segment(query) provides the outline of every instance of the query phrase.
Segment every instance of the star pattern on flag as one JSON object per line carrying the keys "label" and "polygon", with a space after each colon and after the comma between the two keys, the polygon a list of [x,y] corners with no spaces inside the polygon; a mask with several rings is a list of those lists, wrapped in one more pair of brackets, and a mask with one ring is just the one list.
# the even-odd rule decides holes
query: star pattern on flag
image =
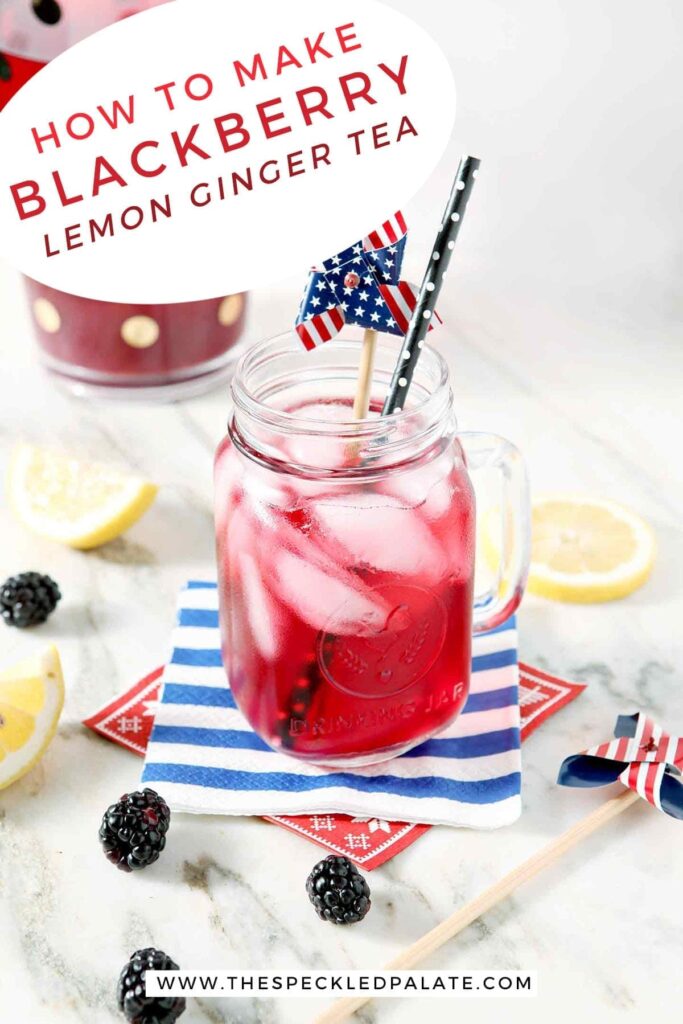
{"label": "star pattern on flag", "polygon": [[398,213],[382,224],[381,228],[326,260],[309,275],[295,324],[297,332],[305,347],[310,349],[334,338],[346,323],[401,336],[405,335],[417,301],[417,289],[400,277],[408,230],[402,215]]}

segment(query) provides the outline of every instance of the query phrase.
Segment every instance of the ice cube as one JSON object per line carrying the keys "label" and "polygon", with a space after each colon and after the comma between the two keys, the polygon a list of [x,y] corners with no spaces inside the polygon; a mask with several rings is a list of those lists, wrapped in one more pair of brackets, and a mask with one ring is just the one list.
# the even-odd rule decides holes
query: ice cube
{"label": "ice cube", "polygon": [[334,437],[312,435],[294,435],[285,442],[286,455],[294,466],[303,466],[326,470],[343,468],[349,462],[349,441]]}
{"label": "ice cube", "polygon": [[454,484],[452,478],[446,477],[435,483],[430,489],[421,507],[422,512],[427,520],[432,521],[436,520],[447,514],[453,506],[454,490]]}
{"label": "ice cube", "polygon": [[283,477],[269,470],[260,470],[254,466],[245,473],[243,486],[245,495],[252,511],[262,523],[271,527],[275,525],[277,511],[287,510],[292,507],[296,499]]}
{"label": "ice cube", "polygon": [[378,493],[357,492],[349,496],[317,502],[313,505],[314,512],[329,540],[338,542],[343,548],[349,561],[385,572],[414,575],[433,581],[438,580],[444,571],[444,554],[439,544],[420,514],[406,508],[398,498]]}
{"label": "ice cube", "polygon": [[353,420],[352,410],[348,404],[332,401],[328,403],[322,402],[311,402],[291,411],[298,417],[311,421],[311,430],[303,434],[295,434],[287,438],[285,445],[286,453],[294,465],[312,466],[325,469],[343,468],[349,462],[349,440],[337,438],[333,435],[315,434],[315,420],[331,423],[349,422]]}
{"label": "ice cube", "polygon": [[214,503],[216,530],[219,536],[226,530],[231,513],[238,503],[241,492],[240,482],[241,468],[234,453],[224,448],[217,457],[214,470]]}
{"label": "ice cube", "polygon": [[300,618],[316,630],[327,629],[339,635],[369,636],[381,631],[387,619],[390,609],[381,596],[372,592],[358,579],[341,569],[331,573],[289,551],[282,549],[275,554],[273,565],[278,594]]}
{"label": "ice cube", "polygon": [[244,601],[253,639],[261,655],[268,661],[274,660],[279,650],[281,641],[281,628],[276,605],[264,582],[263,573],[265,566],[259,566],[255,558],[247,552],[243,551],[237,555],[240,578],[242,583]]}
{"label": "ice cube", "polygon": [[223,572],[231,575],[237,572],[241,553],[248,553],[256,557],[259,551],[261,530],[260,525],[250,513],[247,504],[243,502],[231,513],[228,521],[225,535],[218,535],[218,546],[220,555],[225,561]]}
{"label": "ice cube", "polygon": [[453,460],[451,456],[446,457],[442,455],[432,461],[395,471],[389,475],[381,484],[383,490],[399,500],[405,507],[416,508],[424,504],[430,495],[430,491],[446,480],[453,467]]}

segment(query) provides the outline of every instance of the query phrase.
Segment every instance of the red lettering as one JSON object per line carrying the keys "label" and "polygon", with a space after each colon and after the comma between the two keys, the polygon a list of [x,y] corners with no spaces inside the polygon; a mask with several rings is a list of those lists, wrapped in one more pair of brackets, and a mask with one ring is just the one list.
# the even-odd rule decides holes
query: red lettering
{"label": "red lettering", "polygon": [[31,131],[37,148],[39,153],[43,154],[43,149],[42,142],[53,141],[58,149],[61,145],[54,122],[49,122],[49,132],[45,135],[39,136],[36,129],[32,127]]}
{"label": "red lettering", "polygon": [[262,56],[257,53],[253,59],[251,71],[238,61],[234,61],[233,64],[241,88],[246,84],[244,76],[253,82],[256,78],[258,73],[264,81],[268,77],[264,65]]}
{"label": "red lettering", "polygon": [[178,132],[174,131],[170,134],[172,139],[182,167],[186,167],[188,163],[187,155],[189,151],[203,159],[210,159],[210,154],[203,150],[193,142],[194,136],[199,128],[199,124],[194,124],[183,142],[181,142]]}
{"label": "red lettering", "polygon": [[398,86],[399,94],[402,95],[406,94],[405,80],[408,58],[405,54],[401,59],[399,70],[394,73],[385,63],[381,63],[377,66]]}
{"label": "red lettering", "polygon": [[147,148],[158,148],[159,143],[154,140],[145,140],[134,147],[131,154],[131,164],[135,172],[139,175],[145,177],[153,177],[163,173],[167,165],[164,163],[159,164],[155,169],[146,169],[141,166],[139,158],[142,151]]}
{"label": "red lettering", "polygon": [[[319,163],[323,163],[329,166],[330,162],[329,156],[330,152],[330,148],[327,143],[313,145],[311,151],[313,170],[317,169]],[[321,151],[319,156],[318,151]]]}
{"label": "red lettering", "polygon": [[296,176],[305,173],[302,156],[304,151],[296,151],[294,152],[290,152],[287,156],[288,173],[290,177]]}
{"label": "red lettering", "polygon": [[[339,81],[345,98],[348,109],[352,112],[356,109],[355,101],[362,99],[373,106],[377,101],[370,96],[371,82],[369,76],[362,72],[358,72],[340,77]],[[352,91],[350,84],[354,79],[361,82],[360,88]]]}
{"label": "red lettering", "polygon": [[[259,172],[259,176],[262,182],[266,184],[276,183],[280,177],[280,172],[278,168],[277,160],[272,159],[265,162],[261,167]],[[267,177],[265,172],[267,168],[272,166],[274,168],[273,177]]]}
{"label": "red lettering", "polygon": [[107,234],[113,237],[114,233],[113,217],[111,213],[108,213],[100,226],[93,218],[89,222],[91,242],[96,242],[96,236],[103,237]]}
{"label": "red lettering", "polygon": [[312,45],[310,39],[305,37],[304,42],[309,60],[314,64],[316,63],[316,55],[319,54],[327,58],[332,58],[333,54],[324,48],[321,44],[325,33],[321,31],[316,40]]}
{"label": "red lettering", "polygon": [[401,140],[404,135],[409,134],[414,135],[416,138],[419,134],[406,114],[404,115],[401,120],[397,136],[397,143]]}
{"label": "red lettering", "polygon": [[[322,87],[312,86],[297,91],[296,94],[306,125],[310,126],[312,122],[312,114],[317,113],[322,114],[325,118],[332,119],[334,115],[327,109],[328,96],[326,91]],[[309,103],[308,97],[317,96],[318,103]]]}
{"label": "red lettering", "polygon": [[355,155],[360,155],[361,151],[361,146],[360,142],[361,136],[365,134],[365,129],[361,129],[357,131],[347,134],[347,138],[352,139],[354,143],[355,151]]}
{"label": "red lettering", "polygon": [[98,105],[96,108],[110,128],[115,129],[119,127],[119,114],[126,123],[130,124],[134,123],[134,96],[129,94],[128,101],[128,110],[126,111],[119,100],[113,102],[111,115],[106,111],[102,105]]}
{"label": "red lettering", "polygon": [[[243,176],[236,172],[231,172],[233,195],[238,195],[240,187],[247,191],[253,191],[253,176],[251,167],[246,167]],[[220,193],[220,198],[224,199],[223,179],[219,177]]]}
{"label": "red lettering", "polygon": [[[121,221],[122,225],[125,230],[133,230],[139,227],[143,221],[144,217],[144,212],[139,206],[130,206],[123,211],[121,215]],[[128,215],[133,214],[133,219]]]}
{"label": "red lettering", "polygon": [[290,126],[286,126],[274,129],[269,126],[274,122],[284,120],[285,116],[283,112],[279,111],[273,114],[267,114],[266,109],[282,103],[281,97],[277,97],[270,100],[257,104],[256,109],[267,138],[271,138],[291,132],[292,130]]}
{"label": "red lettering", "polygon": [[302,63],[294,56],[288,48],[281,45],[278,51],[278,55],[276,71],[276,75],[280,75],[285,67],[294,66],[299,68],[303,67]]}
{"label": "red lettering", "polygon": [[[243,119],[241,115],[237,113],[232,113],[215,118],[214,122],[216,126],[223,149],[225,153],[241,148],[249,143],[250,139],[250,134],[243,126]],[[229,142],[230,135],[240,135],[240,140],[233,143]],[[232,126],[226,129],[226,123],[232,121]]]}
{"label": "red lettering", "polygon": [[158,200],[152,197],[150,208],[153,222],[156,223],[158,215],[162,215],[168,219],[172,216],[170,196],[167,192],[164,198],[163,204]]}
{"label": "red lettering", "polygon": [[[211,201],[211,195],[210,195],[208,183],[202,182],[193,187],[190,194],[190,200],[193,206],[201,207],[208,205]],[[198,195],[198,189],[207,190],[203,193],[204,197],[201,201]]]}
{"label": "red lettering", "polygon": [[372,127],[374,149],[383,148],[391,144],[386,129],[389,125],[385,122]]}
{"label": "red lettering", "polygon": [[[335,31],[341,48],[343,52],[349,52],[361,48],[361,44],[356,41],[357,37],[355,33],[355,23],[349,23],[344,25],[337,27]],[[356,45],[351,45],[354,41]]]}
{"label": "red lettering", "polygon": [[[36,215],[42,214],[46,207],[46,202],[40,193],[39,185],[36,181],[28,180],[10,186],[10,190],[20,219],[24,220]],[[35,208],[28,210],[28,204],[35,204]],[[27,189],[29,190],[28,194],[24,195],[19,194]]]}
{"label": "red lettering", "polygon": [[[186,80],[184,88],[187,96],[194,100],[202,100],[208,98],[211,94],[213,90],[213,82],[207,75],[198,73],[191,76]],[[204,83],[204,90],[201,94],[190,87],[197,81]]]}
{"label": "red lettering", "polygon": [[127,187],[127,182],[104,157],[98,156],[95,161],[93,176],[93,185],[92,194],[95,198],[99,193],[102,186],[111,183],[116,183],[122,187]]}
{"label": "red lettering", "polygon": [[[87,113],[80,112],[70,116],[66,123],[66,132],[75,140],[82,140],[88,138],[93,132],[95,127],[93,118]],[[79,119],[85,121],[85,131],[79,134],[74,127],[74,123]]]}
{"label": "red lettering", "polygon": [[170,90],[176,86],[176,82],[170,82],[158,86],[154,88],[154,92],[162,92],[166,101],[169,110],[173,111],[175,109]]}
{"label": "red lettering", "polygon": [[64,228],[67,251],[68,250],[76,249],[83,246],[83,243],[80,239],[80,224],[75,225],[68,226]]}
{"label": "red lettering", "polygon": [[67,196],[60,175],[58,171],[53,171],[52,176],[61,202],[63,206],[67,206],[79,202],[83,200],[83,194],[77,194],[71,197]]}

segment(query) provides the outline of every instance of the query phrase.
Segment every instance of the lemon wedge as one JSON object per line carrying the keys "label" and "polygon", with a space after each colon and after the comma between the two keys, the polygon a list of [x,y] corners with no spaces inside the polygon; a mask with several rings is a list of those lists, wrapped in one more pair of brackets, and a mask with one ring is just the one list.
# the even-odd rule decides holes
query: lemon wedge
{"label": "lemon wedge", "polygon": [[64,684],[59,656],[55,646],[50,646],[44,651],[0,672],[0,789],[5,788],[28,772],[41,759],[55,732],[64,702]]}
{"label": "lemon wedge", "polygon": [[87,549],[99,546],[117,537],[132,525],[150,506],[158,492],[155,485],[138,477],[126,475],[105,465],[83,462],[52,450],[21,444],[16,448],[10,463],[8,478],[8,495],[15,514],[25,527],[36,533],[74,548]]}
{"label": "lemon wedge", "polygon": [[608,601],[626,596],[642,585],[649,576],[655,559],[656,545],[652,530],[642,519],[629,510],[611,501],[570,495],[540,497],[534,501],[532,508],[532,550],[528,589],[532,592],[555,600],[586,603]]}

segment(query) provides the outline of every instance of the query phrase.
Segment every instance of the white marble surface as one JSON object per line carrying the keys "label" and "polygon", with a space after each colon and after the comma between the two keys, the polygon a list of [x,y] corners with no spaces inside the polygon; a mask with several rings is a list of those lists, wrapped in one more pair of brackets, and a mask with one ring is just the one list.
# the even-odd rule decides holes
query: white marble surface
{"label": "white marble surface", "polygon": [[[440,340],[451,362],[461,427],[497,430],[515,441],[527,456],[534,490],[580,490],[625,502],[648,518],[657,532],[660,554],[652,580],[630,599],[605,606],[561,606],[528,597],[520,615],[522,658],[591,684],[586,694],[530,739],[524,750],[524,816],[511,828],[490,834],[435,829],[371,877],[374,908],[364,927],[346,931],[318,924],[301,888],[318,851],[307,842],[261,821],[176,818],[167,851],[154,869],[134,878],[114,871],[101,855],[95,835],[100,814],[111,799],[138,782],[140,762],[80,727],[83,716],[164,659],[177,586],[190,575],[211,573],[213,557],[209,466],[228,411],[225,391],[166,408],[82,403],[60,394],[37,370],[18,279],[0,267],[0,450],[3,464],[15,440],[50,441],[145,472],[163,484],[156,506],[121,540],[89,554],[68,551],[27,535],[3,507],[0,513],[0,577],[29,567],[49,571],[63,586],[65,601],[49,623],[28,635],[0,628],[0,660],[5,663],[49,640],[59,644],[68,680],[67,704],[58,734],[40,767],[0,796],[0,1012],[12,1021],[103,1024],[115,1020],[111,983],[131,949],[152,943],[168,950],[186,967],[376,967],[601,801],[604,794],[557,789],[553,781],[562,756],[609,732],[615,714],[644,706],[674,730],[683,731],[681,389],[683,378],[680,289],[673,259],[681,237],[680,206],[675,201],[682,147],[668,129],[679,122],[680,71],[673,60],[681,37],[681,9],[674,3],[642,4],[534,1],[447,5],[424,0],[421,19],[442,38],[456,67],[461,103],[452,151],[407,212],[413,226],[411,262],[418,270],[459,149],[477,149],[485,162],[450,292],[442,307],[450,332]],[[446,946],[426,965],[455,971],[479,968],[538,969],[540,994],[535,1003],[383,1001],[367,1010],[364,1020],[390,1024],[412,1021],[418,1012],[444,1023],[463,1011],[474,1020],[521,1020],[585,1012],[665,1018],[680,963],[681,825],[640,804]],[[322,1002],[212,1001],[195,1002],[182,1020],[271,1024],[309,1022]],[[252,336],[280,330],[290,319],[300,282],[296,276],[279,290],[255,296]]]}

